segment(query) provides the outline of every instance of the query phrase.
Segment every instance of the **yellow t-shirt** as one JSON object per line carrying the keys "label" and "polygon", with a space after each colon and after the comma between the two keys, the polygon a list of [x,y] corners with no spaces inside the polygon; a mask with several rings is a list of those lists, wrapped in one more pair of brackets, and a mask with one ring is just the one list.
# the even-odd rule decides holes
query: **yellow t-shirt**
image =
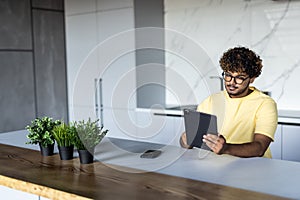
{"label": "yellow t-shirt", "polygon": [[[197,109],[198,111],[213,114],[217,116],[218,132],[225,137],[227,143],[238,144],[252,142],[254,137],[255,133],[266,135],[274,141],[274,136],[277,126],[278,115],[277,114],[277,106],[275,102],[272,98],[253,87],[249,87],[254,91],[252,93],[244,97],[240,98],[230,98],[227,92],[225,91],[211,95],[200,104]],[[270,148],[268,148],[264,155],[264,157],[272,158]]]}

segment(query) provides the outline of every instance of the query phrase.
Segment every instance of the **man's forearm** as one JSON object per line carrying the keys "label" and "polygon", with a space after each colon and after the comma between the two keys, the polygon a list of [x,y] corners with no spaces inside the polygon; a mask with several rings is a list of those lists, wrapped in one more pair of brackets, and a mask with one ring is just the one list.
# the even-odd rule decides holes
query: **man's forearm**
{"label": "man's forearm", "polygon": [[227,145],[223,147],[225,148],[219,153],[222,154],[229,154],[234,156],[243,157],[260,157],[264,155],[265,151],[265,150],[259,142],[254,141],[254,142],[247,143],[241,144],[225,144]]}

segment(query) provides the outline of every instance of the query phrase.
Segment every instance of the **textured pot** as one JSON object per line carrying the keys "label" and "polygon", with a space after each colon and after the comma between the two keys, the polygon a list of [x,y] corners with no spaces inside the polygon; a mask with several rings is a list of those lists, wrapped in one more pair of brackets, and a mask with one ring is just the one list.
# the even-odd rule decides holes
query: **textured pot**
{"label": "textured pot", "polygon": [[82,164],[86,164],[93,163],[94,157],[92,153],[91,153],[87,150],[78,150],[79,157],[81,165]]}
{"label": "textured pot", "polygon": [[52,156],[54,153],[54,144],[50,145],[49,145],[46,147],[45,147],[40,144],[39,143],[41,155],[44,156]]}
{"label": "textured pot", "polygon": [[62,160],[69,160],[73,159],[73,156],[74,146],[65,147],[63,146],[58,146],[59,153],[61,161]]}

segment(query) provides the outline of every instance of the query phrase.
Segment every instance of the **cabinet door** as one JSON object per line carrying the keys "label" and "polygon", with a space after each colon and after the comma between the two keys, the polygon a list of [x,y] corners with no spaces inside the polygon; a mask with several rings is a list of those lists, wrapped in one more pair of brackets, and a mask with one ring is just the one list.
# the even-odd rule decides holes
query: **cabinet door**
{"label": "cabinet door", "polygon": [[153,114],[151,110],[149,109],[141,109],[141,111],[136,111],[137,117],[137,136],[139,140],[150,142],[158,143],[167,145],[172,144],[173,141],[175,136],[174,130],[174,124],[173,117],[164,116],[158,115]]}
{"label": "cabinet door", "polygon": [[283,160],[296,161],[300,161],[300,148],[299,144],[300,138],[300,126],[287,125],[283,125],[282,128],[282,158]]}
{"label": "cabinet door", "polygon": [[137,133],[137,128],[139,124],[138,125],[137,119],[138,111],[137,113],[134,109],[114,108],[104,108],[103,111],[103,122],[104,128],[109,130],[108,134],[106,135],[109,137],[126,139],[131,140],[135,140],[138,138]]}
{"label": "cabinet door", "polygon": [[270,145],[271,152],[272,154],[272,158],[275,159],[282,159],[282,125],[278,125],[277,128],[276,133],[275,131],[274,143],[273,141]]}
{"label": "cabinet door", "polygon": [[11,199],[9,200],[16,199],[20,199],[33,200],[37,200],[40,198],[36,195],[25,192],[10,188],[3,186],[0,185],[0,189],[1,199]]}

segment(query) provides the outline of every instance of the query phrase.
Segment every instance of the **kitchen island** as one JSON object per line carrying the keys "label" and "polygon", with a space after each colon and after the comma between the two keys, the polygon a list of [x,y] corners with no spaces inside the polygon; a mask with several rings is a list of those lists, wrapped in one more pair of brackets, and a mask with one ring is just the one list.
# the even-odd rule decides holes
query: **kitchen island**
{"label": "kitchen island", "polygon": [[[66,161],[61,161],[58,154],[44,158],[37,150],[2,144],[9,141],[6,135],[6,139],[1,139],[0,168],[0,184],[12,188],[32,193],[52,199],[79,199],[83,198],[96,199],[152,199],[156,198],[165,199],[188,199],[197,198],[202,199],[257,199],[282,199],[286,198],[299,199],[300,195],[298,184],[300,177],[300,163],[262,158],[250,158],[246,159],[225,155],[220,156],[208,151],[196,149],[188,150],[179,147],[106,137],[96,149],[96,157],[97,161],[92,164],[82,165],[76,157],[72,160]],[[157,159],[144,159],[140,158],[141,153],[147,149],[162,149],[162,153]],[[24,137],[25,133],[18,131],[19,137]]]}
{"label": "kitchen island", "polygon": [[[60,161],[59,156],[57,155],[46,157],[41,157],[38,151],[11,146],[1,144],[0,167],[1,176],[0,177],[0,184],[12,188],[32,193],[52,199],[153,199],[157,198],[162,199],[211,199],[240,199],[241,195],[245,199],[284,199],[279,197],[240,189],[183,178],[156,173],[139,171],[135,170],[135,173],[124,172],[119,166],[117,170],[96,161],[94,164],[80,165],[78,159],[74,159],[69,161]],[[125,171],[129,170],[124,168]]]}

